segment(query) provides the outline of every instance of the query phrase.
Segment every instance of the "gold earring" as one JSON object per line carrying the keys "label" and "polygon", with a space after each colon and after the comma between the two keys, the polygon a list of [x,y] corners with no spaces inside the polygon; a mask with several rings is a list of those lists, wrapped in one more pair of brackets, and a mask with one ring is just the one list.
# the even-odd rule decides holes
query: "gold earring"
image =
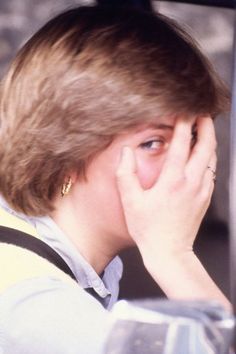
{"label": "gold earring", "polygon": [[69,176],[67,181],[63,183],[61,190],[61,195],[63,198],[63,196],[68,194],[71,188],[72,184],[71,176],[70,178]]}

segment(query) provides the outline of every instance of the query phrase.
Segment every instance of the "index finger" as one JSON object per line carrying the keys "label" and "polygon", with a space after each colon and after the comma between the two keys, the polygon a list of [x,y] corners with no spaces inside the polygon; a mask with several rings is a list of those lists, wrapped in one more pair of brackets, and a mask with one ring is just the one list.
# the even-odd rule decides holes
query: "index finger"
{"label": "index finger", "polygon": [[186,120],[188,119],[181,117],[183,118],[177,118],[172,139],[170,144],[165,162],[163,166],[162,172],[160,177],[165,175],[165,178],[172,177],[183,173],[184,170],[189,157],[191,145],[192,131],[192,127],[193,121],[192,119]]}

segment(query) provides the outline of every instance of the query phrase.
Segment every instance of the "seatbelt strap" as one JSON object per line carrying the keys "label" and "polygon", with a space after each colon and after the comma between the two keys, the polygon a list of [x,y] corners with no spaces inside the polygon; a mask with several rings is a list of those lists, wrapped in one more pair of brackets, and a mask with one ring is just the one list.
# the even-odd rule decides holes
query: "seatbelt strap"
{"label": "seatbelt strap", "polygon": [[61,256],[55,251],[51,247],[41,240],[33,236],[18,230],[3,226],[0,226],[0,242],[2,243],[14,245],[33,252],[42,257],[48,261],[53,264],[73,279],[76,280],[75,276],[70,268]]}

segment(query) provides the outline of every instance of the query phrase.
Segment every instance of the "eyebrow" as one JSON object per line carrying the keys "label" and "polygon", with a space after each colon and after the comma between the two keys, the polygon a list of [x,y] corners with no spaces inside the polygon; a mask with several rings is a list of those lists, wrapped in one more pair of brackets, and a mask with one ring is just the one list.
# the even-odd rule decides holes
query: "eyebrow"
{"label": "eyebrow", "polygon": [[148,123],[144,125],[139,126],[135,131],[138,132],[142,131],[144,129],[153,129],[158,130],[156,129],[163,130],[167,130],[173,132],[174,128],[174,125],[162,123],[149,122],[151,123]]}
{"label": "eyebrow", "polygon": [[150,127],[156,129],[168,130],[173,131],[174,129],[174,125],[170,125],[162,123],[154,123],[150,124]]}

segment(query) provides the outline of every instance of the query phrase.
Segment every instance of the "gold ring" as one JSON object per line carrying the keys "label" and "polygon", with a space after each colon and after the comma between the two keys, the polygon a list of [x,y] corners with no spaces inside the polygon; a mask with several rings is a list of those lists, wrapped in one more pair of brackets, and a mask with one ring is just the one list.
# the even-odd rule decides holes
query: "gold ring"
{"label": "gold ring", "polygon": [[213,182],[216,182],[216,171],[209,166],[207,166],[207,170],[208,168],[211,172],[213,176]]}

